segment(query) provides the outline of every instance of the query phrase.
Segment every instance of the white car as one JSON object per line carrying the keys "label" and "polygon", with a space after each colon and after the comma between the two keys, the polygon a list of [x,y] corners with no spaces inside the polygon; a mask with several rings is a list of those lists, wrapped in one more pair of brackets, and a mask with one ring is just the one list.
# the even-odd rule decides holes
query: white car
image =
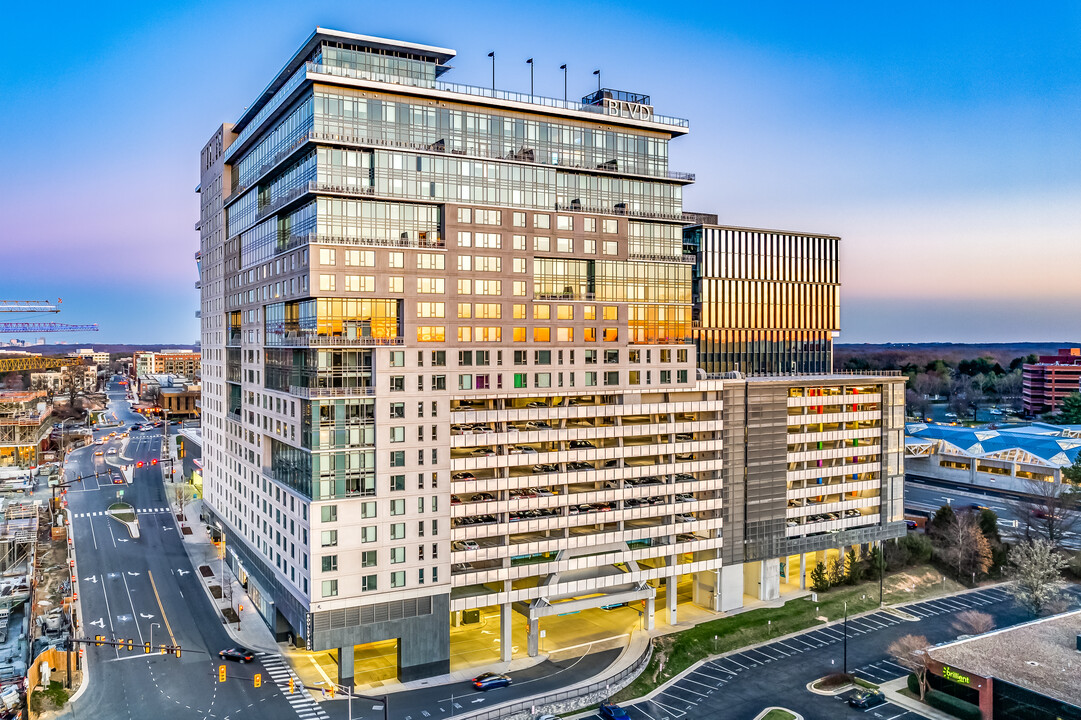
{"label": "white car", "polygon": [[518,445],[510,447],[509,454],[536,454],[537,450],[531,446],[523,445]]}
{"label": "white car", "polygon": [[456,541],[452,543],[453,549],[461,551],[470,550],[475,550],[479,549],[479,544],[472,540],[464,540],[460,541]]}
{"label": "white car", "polygon": [[697,502],[697,499],[693,495],[687,494],[677,494],[674,499],[678,502]]}

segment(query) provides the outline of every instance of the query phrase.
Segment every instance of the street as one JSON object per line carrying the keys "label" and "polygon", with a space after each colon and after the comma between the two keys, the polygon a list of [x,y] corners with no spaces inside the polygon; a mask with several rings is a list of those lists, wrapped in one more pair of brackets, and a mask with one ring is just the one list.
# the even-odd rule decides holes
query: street
{"label": "street", "polygon": [[[829,720],[845,717],[859,717],[868,711],[849,708],[843,696],[822,696],[806,690],[807,683],[843,669],[843,624],[834,624],[710,661],[665,686],[648,700],[624,705],[632,720],[722,720],[751,720],[768,706],[782,706],[799,713],[808,720]],[[904,676],[908,672],[894,663],[886,651],[889,644],[904,634],[924,635],[932,644],[955,639],[958,634],[951,626],[955,612],[974,609],[991,615],[1000,629],[1032,618],[1015,605],[1001,588],[991,587],[945,598],[912,603],[900,608],[920,620],[913,622],[883,611],[848,620],[847,662],[849,671],[877,684]],[[891,703],[870,711],[876,719],[903,720],[920,717]],[[1076,607],[1081,596],[1074,587],[1071,591],[1072,607]]]}
{"label": "street", "polygon": [[[74,704],[75,717],[117,718],[132,717],[134,713],[161,717],[224,718],[322,718],[327,716],[304,693],[286,699],[270,671],[287,683],[278,663],[260,661],[246,666],[227,662],[227,681],[219,684],[217,651],[233,645],[185,552],[168,509],[160,465],[149,464],[161,454],[162,430],[131,432],[131,441],[124,454],[95,456],[94,452],[123,445],[117,438],[102,446],[91,445],[71,452],[65,469],[68,480],[126,463],[145,462],[144,467],[135,469],[132,484],[114,485],[107,474],[70,487],[66,495],[76,551],[78,578],[76,586],[83,614],[78,635],[134,640],[134,651],[86,646],[89,686]],[[141,537],[131,539],[123,525],[104,513],[123,490],[123,500],[136,508]],[[122,387],[109,383],[110,409],[126,430],[145,419],[131,412]],[[142,643],[181,645],[181,658],[153,653],[145,656]],[[262,688],[253,688],[254,673],[263,673]],[[109,434],[110,428],[94,432],[97,438]]]}

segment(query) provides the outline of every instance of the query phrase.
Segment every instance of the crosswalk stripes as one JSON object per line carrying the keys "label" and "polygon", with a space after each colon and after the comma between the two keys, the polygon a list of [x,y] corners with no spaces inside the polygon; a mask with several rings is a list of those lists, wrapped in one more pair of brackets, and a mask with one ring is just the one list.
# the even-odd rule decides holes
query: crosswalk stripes
{"label": "crosswalk stripes", "polygon": [[[156,508],[148,508],[136,509],[136,514],[149,514],[168,513],[172,511],[167,507],[160,507]],[[88,512],[74,513],[73,518],[80,518],[104,516],[108,513],[104,511],[86,511]]]}
{"label": "crosswalk stripes", "polygon": [[[302,720],[328,720],[329,717],[323,708],[315,701],[307,690],[303,688],[303,683],[279,654],[258,653],[259,659],[267,673]],[[288,691],[288,684],[291,677],[294,681],[297,690],[291,695]]]}

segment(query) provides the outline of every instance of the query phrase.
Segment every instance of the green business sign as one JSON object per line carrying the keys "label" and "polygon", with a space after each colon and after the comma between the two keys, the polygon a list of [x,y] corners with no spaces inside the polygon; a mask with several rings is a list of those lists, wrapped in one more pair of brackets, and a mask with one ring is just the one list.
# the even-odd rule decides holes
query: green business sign
{"label": "green business sign", "polygon": [[943,671],[942,675],[944,679],[950,680],[958,683],[967,685],[971,683],[970,677],[955,670],[948,666],[943,666]]}

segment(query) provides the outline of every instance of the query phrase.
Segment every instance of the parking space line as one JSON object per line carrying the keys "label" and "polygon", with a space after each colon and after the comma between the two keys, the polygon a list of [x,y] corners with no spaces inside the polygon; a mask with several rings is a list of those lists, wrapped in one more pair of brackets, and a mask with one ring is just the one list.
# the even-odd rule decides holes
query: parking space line
{"label": "parking space line", "polygon": [[[777,660],[781,657],[788,657],[788,654],[775,647],[775,643],[758,648],[755,648],[756,651],[768,657],[772,660]],[[780,657],[776,657],[771,654],[771,652],[775,652],[779,653]]]}
{"label": "parking space line", "polygon": [[677,717],[680,717],[686,714],[686,712],[682,710],[678,710],[672,707],[667,706],[655,699],[649,701],[671,712],[676,714]]}
{"label": "parking space line", "polygon": [[739,667],[735,670],[730,669],[723,665],[721,660],[714,661],[714,662],[710,664],[715,664],[719,668],[733,675],[737,675],[740,669],[748,669],[730,657],[726,658],[723,660],[730,660]]}
{"label": "parking space line", "polygon": [[806,648],[793,647],[786,643],[791,641],[778,641],[778,644],[788,649],[793,651],[795,653],[799,653],[804,652]]}
{"label": "parking space line", "polygon": [[[748,669],[752,667],[756,666],[761,663],[754,663],[750,665],[745,665],[734,658],[738,656],[730,656],[724,659],[734,663],[742,669]],[[743,658],[746,660],[748,658]]]}
{"label": "parking space line", "polygon": [[719,686],[715,685],[711,685],[694,679],[689,675],[683,678],[682,678],[680,682],[684,681],[693,683],[710,689],[711,690],[715,689]]}
{"label": "parking space line", "polygon": [[681,679],[681,680],[669,688],[677,688],[683,691],[688,692],[699,697],[704,698],[708,696],[706,693],[702,693],[694,690],[688,687],[684,687],[680,685],[685,679]]}
{"label": "parking space line", "polygon": [[[742,653],[750,659],[750,652],[756,652],[761,655],[767,658],[766,663],[771,662],[776,659],[769,655],[757,649],[751,649]],[[760,661],[759,662],[761,664],[765,664]]]}
{"label": "parking space line", "polygon": [[709,665],[698,668],[692,675],[699,674],[721,683],[726,683],[735,676],[735,672],[727,671],[722,671],[726,674],[723,678],[705,671],[704,667],[710,667]]}

